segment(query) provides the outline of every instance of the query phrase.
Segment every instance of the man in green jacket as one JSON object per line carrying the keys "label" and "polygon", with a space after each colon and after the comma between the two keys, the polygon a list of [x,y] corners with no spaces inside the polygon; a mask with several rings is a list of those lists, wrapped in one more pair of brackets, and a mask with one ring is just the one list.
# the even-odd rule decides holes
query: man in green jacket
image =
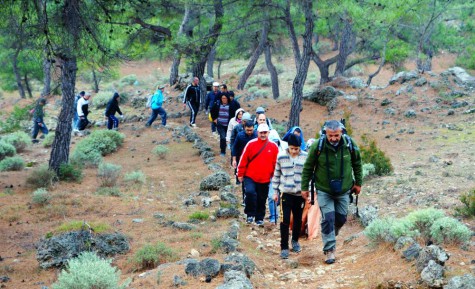
{"label": "man in green jacket", "polygon": [[[317,199],[322,215],[321,229],[323,244],[323,250],[326,257],[325,263],[330,264],[335,263],[335,258],[336,238],[341,228],[346,222],[351,193],[359,194],[361,190],[362,180],[362,165],[360,151],[352,139],[343,137],[343,126],[340,121],[333,120],[325,123],[324,129],[325,133],[324,142],[320,152],[318,148],[318,141],[311,146],[308,152],[308,156],[303,168],[301,190],[302,188],[302,196],[308,198],[309,188],[309,184],[313,174],[315,174],[315,187],[317,191]],[[352,142],[351,146],[348,141]]]}

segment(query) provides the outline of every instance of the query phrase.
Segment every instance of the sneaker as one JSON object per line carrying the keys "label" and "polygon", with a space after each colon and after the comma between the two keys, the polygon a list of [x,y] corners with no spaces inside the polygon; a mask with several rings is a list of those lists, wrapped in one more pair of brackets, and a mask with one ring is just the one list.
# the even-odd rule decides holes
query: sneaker
{"label": "sneaker", "polygon": [[298,242],[298,241],[291,240],[293,241],[291,241],[292,247],[292,251],[297,253],[301,252],[301,247],[299,243]]}
{"label": "sneaker", "polygon": [[281,251],[280,256],[281,259],[288,259],[289,255],[289,250],[287,249],[285,249]]}
{"label": "sneaker", "polygon": [[220,155],[221,157],[225,157],[225,153],[220,153]]}
{"label": "sneaker", "polygon": [[39,140],[35,139],[32,139],[32,143],[36,143],[34,144],[39,143]]}
{"label": "sneaker", "polygon": [[146,122],[145,127],[150,127],[151,125],[147,123]]}
{"label": "sneaker", "polygon": [[276,222],[276,220],[271,218],[270,220],[269,218],[269,222],[273,224],[277,223]]}
{"label": "sneaker", "polygon": [[326,257],[325,262],[327,264],[331,264],[335,263],[335,254],[334,250],[329,250],[324,253]]}
{"label": "sneaker", "polygon": [[248,216],[246,220],[247,225],[248,224],[250,224],[254,221],[254,217]]}
{"label": "sneaker", "polygon": [[197,128],[196,124],[192,123],[194,124],[190,124],[191,127],[196,128]]}
{"label": "sneaker", "polygon": [[261,227],[264,226],[264,221],[262,220],[257,220],[256,223],[256,225]]}

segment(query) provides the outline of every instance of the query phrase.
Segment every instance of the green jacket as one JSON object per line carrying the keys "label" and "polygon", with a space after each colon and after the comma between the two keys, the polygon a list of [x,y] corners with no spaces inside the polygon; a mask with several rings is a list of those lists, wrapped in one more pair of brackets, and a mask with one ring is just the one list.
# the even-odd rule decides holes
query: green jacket
{"label": "green jacket", "polygon": [[[342,191],[346,192],[352,188],[353,184],[362,185],[362,164],[360,152],[354,141],[352,140],[354,150],[352,154],[350,152],[346,138],[342,136],[339,147],[335,148],[326,140],[321,153],[317,158],[318,141],[313,143],[308,152],[308,156],[304,165],[302,175],[302,182],[301,187],[302,191],[309,191],[309,187],[313,172],[318,160],[318,165],[315,172],[315,185],[316,189],[330,194],[330,180],[339,179],[341,175],[341,157],[343,152],[343,178]],[[326,155],[328,151],[329,174],[330,179],[328,177],[328,172],[326,164]],[[343,150],[340,147],[344,145]]]}

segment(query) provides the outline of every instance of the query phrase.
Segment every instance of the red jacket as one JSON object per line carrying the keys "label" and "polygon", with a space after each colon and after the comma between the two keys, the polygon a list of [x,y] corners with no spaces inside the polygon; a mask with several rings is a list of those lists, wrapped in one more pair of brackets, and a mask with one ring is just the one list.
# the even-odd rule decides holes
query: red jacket
{"label": "red jacket", "polygon": [[[265,140],[264,141],[257,138],[248,142],[242,154],[238,167],[237,173],[238,177],[248,177],[257,183],[269,183],[273,175],[278,153],[278,147],[274,142]],[[261,147],[267,142],[266,147],[259,153]],[[254,159],[249,164],[249,162],[253,157]],[[258,154],[260,155],[254,158]]]}

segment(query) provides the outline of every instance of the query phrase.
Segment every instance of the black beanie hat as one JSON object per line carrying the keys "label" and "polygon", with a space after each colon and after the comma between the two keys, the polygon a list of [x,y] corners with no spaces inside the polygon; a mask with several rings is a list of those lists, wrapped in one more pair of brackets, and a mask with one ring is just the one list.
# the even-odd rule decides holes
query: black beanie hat
{"label": "black beanie hat", "polygon": [[289,147],[290,145],[294,146],[299,147],[301,146],[301,138],[293,133],[289,135],[288,140],[288,142],[287,140]]}

